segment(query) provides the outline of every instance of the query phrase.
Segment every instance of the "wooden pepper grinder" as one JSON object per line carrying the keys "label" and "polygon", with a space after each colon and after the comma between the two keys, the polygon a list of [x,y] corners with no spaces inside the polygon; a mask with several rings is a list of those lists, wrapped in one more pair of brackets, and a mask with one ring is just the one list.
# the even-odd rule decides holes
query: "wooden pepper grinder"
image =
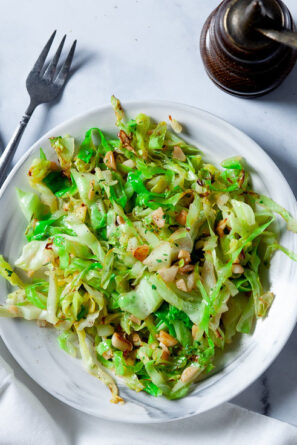
{"label": "wooden pepper grinder", "polygon": [[227,92],[234,95],[251,98],[265,94],[277,87],[286,77],[292,69],[297,59],[297,33],[293,32],[295,28],[290,12],[281,0],[224,0],[213,12],[207,20],[204,26],[201,37],[201,54],[207,72],[211,79],[221,88]]}

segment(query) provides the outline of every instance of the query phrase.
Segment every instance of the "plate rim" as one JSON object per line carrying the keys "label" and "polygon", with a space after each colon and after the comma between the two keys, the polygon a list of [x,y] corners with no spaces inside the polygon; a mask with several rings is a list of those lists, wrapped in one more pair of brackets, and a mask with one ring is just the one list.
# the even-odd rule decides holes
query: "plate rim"
{"label": "plate rim", "polygon": [[[295,196],[290,186],[282,172],[265,150],[246,133],[227,121],[218,116],[203,109],[194,106],[172,101],[160,100],[145,100],[141,101],[130,101],[124,102],[123,108],[129,112],[129,108],[136,107],[145,109],[153,106],[177,109],[195,114],[197,117],[202,116],[217,127],[223,128],[224,130],[237,135],[252,147],[255,152],[260,152],[267,162],[282,179],[283,183],[286,187],[287,198],[291,205],[290,212],[297,217],[297,204]],[[66,127],[84,119],[89,115],[100,113],[112,109],[111,104],[93,107],[70,118],[55,126],[44,134],[25,151],[10,171],[0,190],[0,201],[5,191],[13,180],[14,176],[30,156],[44,140]],[[220,398],[219,403],[215,397],[203,412],[206,412],[227,401],[238,395],[247,388],[258,378],[263,374],[277,357],[287,342],[297,322],[297,309],[295,315],[290,325],[269,358],[259,367],[247,377],[244,384],[241,384],[240,388],[230,388],[228,395]],[[111,420],[110,416],[105,416],[89,410],[70,400],[64,400],[62,394],[52,392],[37,376],[31,377],[31,376],[24,361],[15,352],[10,346],[8,341],[1,326],[0,327],[0,335],[5,345],[12,356],[21,367],[24,372],[37,384],[47,392],[67,405],[80,411],[105,420]],[[124,419],[117,418],[116,421],[127,423],[166,423],[191,417],[199,414],[199,410],[189,413],[171,418],[150,418],[143,420],[136,420],[132,418]]]}

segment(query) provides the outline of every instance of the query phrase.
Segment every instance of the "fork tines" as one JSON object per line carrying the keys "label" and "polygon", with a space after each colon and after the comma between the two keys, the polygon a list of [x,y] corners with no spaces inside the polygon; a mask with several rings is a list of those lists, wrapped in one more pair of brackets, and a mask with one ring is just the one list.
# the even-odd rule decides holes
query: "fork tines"
{"label": "fork tines", "polygon": [[[60,86],[64,84],[66,80],[69,73],[75,50],[77,41],[75,40],[73,43],[64,63],[57,74],[55,80],[54,78],[59,60],[61,55],[64,44],[67,35],[64,35],[56,52],[53,58],[46,69],[44,73],[41,77],[45,80],[52,82]],[[40,74],[43,68],[50,49],[56,34],[56,31],[54,31],[42,51],[34,65],[32,72]]]}

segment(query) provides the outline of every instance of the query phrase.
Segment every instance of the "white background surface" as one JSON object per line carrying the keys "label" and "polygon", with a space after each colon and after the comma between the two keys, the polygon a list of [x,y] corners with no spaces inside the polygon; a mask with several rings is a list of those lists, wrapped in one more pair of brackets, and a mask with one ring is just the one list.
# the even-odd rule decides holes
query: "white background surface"
{"label": "white background surface", "polygon": [[[217,0],[56,0],[50,2],[10,0],[0,0],[2,20],[0,32],[0,145],[6,145],[28,102],[25,86],[25,78],[45,42],[54,29],[58,29],[58,39],[66,32],[68,46],[73,39],[78,38],[78,49],[75,57],[74,72],[61,99],[55,105],[39,107],[35,113],[18,150],[18,157],[37,139],[52,127],[69,118],[90,108],[108,103],[112,93],[119,97],[123,103],[134,100],[161,99],[176,101],[199,107],[216,114],[244,131],[261,145],[279,166],[296,194],[297,190],[296,172],[297,166],[296,148],[297,98],[297,67],[278,90],[263,98],[250,101],[229,96],[214,86],[205,74],[199,52],[199,36],[204,22],[208,15],[218,4]],[[287,346],[265,375],[238,397],[235,403],[297,425],[297,342],[295,330]],[[1,344],[1,352],[14,368],[18,377],[39,397],[55,420],[75,435],[75,412],[51,397],[25,375]],[[296,22],[297,20],[297,0],[286,0]]]}

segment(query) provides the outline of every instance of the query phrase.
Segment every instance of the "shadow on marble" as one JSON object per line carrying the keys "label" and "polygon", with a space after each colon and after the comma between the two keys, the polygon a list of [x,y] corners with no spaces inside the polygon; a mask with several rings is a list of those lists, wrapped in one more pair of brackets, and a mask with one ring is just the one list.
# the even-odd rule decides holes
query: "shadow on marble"
{"label": "shadow on marble", "polygon": [[257,101],[268,104],[266,106],[271,106],[273,102],[285,105],[291,107],[297,108],[297,63],[292,71],[281,85],[276,89],[267,95],[264,96],[257,99]]}
{"label": "shadow on marble", "polygon": [[4,150],[5,146],[2,136],[1,131],[0,133],[0,155]]}
{"label": "shadow on marble", "polygon": [[[70,76],[73,76],[77,71],[91,62],[91,61],[100,60],[100,57],[97,52],[91,51],[88,49],[77,49],[75,55],[71,68],[70,72]],[[79,46],[79,41],[78,44]]]}

